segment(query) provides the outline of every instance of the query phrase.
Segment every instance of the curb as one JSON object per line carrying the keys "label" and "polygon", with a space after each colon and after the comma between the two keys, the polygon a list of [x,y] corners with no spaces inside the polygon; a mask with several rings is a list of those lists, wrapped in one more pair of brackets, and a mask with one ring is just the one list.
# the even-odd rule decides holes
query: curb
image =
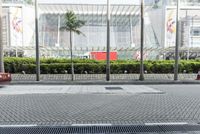
{"label": "curb", "polygon": [[195,80],[187,81],[144,81],[135,80],[131,81],[72,81],[74,82],[70,81],[14,81],[10,82],[9,86],[10,85],[156,85],[173,84],[200,84],[200,81],[193,81]]}

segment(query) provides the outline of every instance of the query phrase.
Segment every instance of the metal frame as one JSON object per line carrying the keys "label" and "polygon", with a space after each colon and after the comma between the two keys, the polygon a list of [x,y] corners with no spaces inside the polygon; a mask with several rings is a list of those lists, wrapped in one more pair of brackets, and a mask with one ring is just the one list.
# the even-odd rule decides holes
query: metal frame
{"label": "metal frame", "polygon": [[[83,15],[85,14],[102,15],[100,14],[106,15],[106,5],[102,4],[94,5],[96,4],[40,4],[39,7],[41,14],[45,14],[46,13],[51,14],[55,14],[59,13],[61,14],[66,12],[66,10],[72,10],[77,14]],[[137,13],[134,10],[136,9],[136,11],[139,10],[140,5],[118,5],[114,4],[116,5],[111,5],[111,9],[110,14],[113,15],[118,15],[119,12],[120,14],[121,15],[133,15]],[[151,6],[146,6],[146,8],[150,7]],[[98,9],[96,10],[94,12],[94,9]],[[139,8],[135,8],[136,7],[137,7]]]}

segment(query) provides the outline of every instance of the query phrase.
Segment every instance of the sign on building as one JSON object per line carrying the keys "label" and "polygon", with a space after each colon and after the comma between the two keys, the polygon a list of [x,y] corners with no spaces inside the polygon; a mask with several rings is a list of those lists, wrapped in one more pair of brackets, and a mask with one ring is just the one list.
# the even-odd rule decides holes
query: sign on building
{"label": "sign on building", "polygon": [[18,7],[10,7],[10,40],[11,46],[22,46],[23,40],[23,29],[22,22],[23,24],[22,17],[22,8]]}
{"label": "sign on building", "polygon": [[169,9],[167,10],[166,11],[165,26],[165,47],[173,47],[175,46],[176,36],[176,10],[174,9]]}

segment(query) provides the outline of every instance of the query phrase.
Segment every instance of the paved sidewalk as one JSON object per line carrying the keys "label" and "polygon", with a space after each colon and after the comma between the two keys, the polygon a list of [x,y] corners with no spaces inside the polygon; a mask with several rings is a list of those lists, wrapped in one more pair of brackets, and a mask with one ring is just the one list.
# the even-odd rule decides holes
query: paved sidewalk
{"label": "paved sidewalk", "polygon": [[29,94],[99,94],[118,95],[133,95],[137,93],[162,93],[162,92],[146,86],[140,85],[122,85],[118,86],[114,85],[80,85],[82,86],[74,85],[67,86],[63,85],[58,85],[44,86],[40,85],[28,86],[23,86],[19,85],[21,86],[5,86],[5,87],[0,89],[0,95],[10,95]]}
{"label": "paved sidewalk", "polygon": [[[200,85],[178,85],[140,86],[134,85],[126,86],[122,86],[122,88],[128,88],[124,92],[133,90],[132,93],[124,93],[110,94],[105,92],[101,89],[103,93],[92,93],[85,89],[89,88],[97,91],[104,86],[93,86],[89,87],[85,86],[83,87],[85,94],[83,94],[82,86],[77,86],[81,89],[77,89],[73,86],[52,86],[36,86],[31,85],[29,86],[8,86],[4,88],[0,88],[0,125],[57,125],[55,126],[64,125],[91,124],[111,124],[116,125],[134,124],[157,123],[184,122],[196,124],[200,122]],[[16,91],[23,90],[30,90],[30,92],[25,94],[15,94]],[[72,88],[78,92],[70,94],[68,89]],[[68,92],[58,93],[63,90],[68,90]],[[48,93],[56,90],[60,90],[55,93]],[[45,89],[46,94],[40,92]],[[38,92],[33,94],[34,90]],[[14,94],[10,94],[13,90]],[[157,93],[161,91],[163,93]],[[8,91],[6,95],[6,90]]]}

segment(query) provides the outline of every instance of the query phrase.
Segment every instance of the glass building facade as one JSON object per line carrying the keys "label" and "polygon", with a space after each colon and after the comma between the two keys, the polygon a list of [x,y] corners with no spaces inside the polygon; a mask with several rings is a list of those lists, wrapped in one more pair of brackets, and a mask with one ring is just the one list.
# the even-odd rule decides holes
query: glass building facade
{"label": "glass building facade", "polygon": [[[69,31],[61,31],[60,29],[64,24],[65,20],[64,19],[64,14],[66,13],[66,9],[71,10],[76,13],[78,19],[85,21],[85,25],[80,29],[84,35],[73,34],[72,40],[73,42],[73,49],[91,49],[87,51],[105,51],[106,45],[106,32],[107,26],[106,5],[93,5],[81,4],[79,5],[68,4],[64,5],[54,5],[52,8],[52,5],[40,5],[41,11],[43,11],[40,16],[40,36],[41,46],[46,47],[59,47],[69,49]],[[139,12],[140,6],[124,5],[112,5],[111,8],[110,33],[110,43],[111,49],[132,49],[139,46],[140,38],[140,24],[139,26],[140,18]],[[61,56],[64,54],[58,54]],[[83,51],[82,55],[85,53]],[[132,58],[131,56],[128,57]]]}
{"label": "glass building facade", "polygon": [[[196,6],[200,5],[200,0],[180,0],[180,2],[182,5],[189,6]],[[175,5],[177,1],[178,0],[165,0],[167,1],[163,0],[163,2],[167,5]]]}
{"label": "glass building facade", "polygon": [[[80,29],[84,35],[73,34],[73,46],[74,54],[82,56],[92,51],[106,51],[106,23],[107,19],[106,12],[107,4],[82,3],[80,4],[43,2],[45,3],[39,3],[39,38],[41,54],[46,57],[66,57],[69,53],[69,32],[59,30],[64,24],[64,14],[68,11],[73,11],[79,19],[84,21],[87,23]],[[146,59],[160,59],[160,57],[165,57],[166,53],[172,53],[175,45],[175,38],[176,26],[175,28],[176,9],[175,5],[177,0],[145,0],[145,43],[144,47],[145,51]],[[35,48],[35,40],[34,15],[29,15],[34,13],[34,6],[30,4],[30,1],[4,0],[3,10],[4,8],[4,40],[5,50],[8,51],[12,50],[14,53],[23,52],[23,56],[33,57],[35,54],[34,50]],[[131,2],[123,4],[116,3],[111,5],[110,37],[111,45],[111,51],[117,51],[119,55],[119,59],[136,59],[139,53],[140,47],[140,1],[131,4]],[[200,12],[200,0],[181,0],[181,9],[180,14],[181,18],[180,25],[180,45],[182,50],[184,51],[189,48],[200,48]],[[15,26],[11,23],[16,21],[11,20],[17,17],[17,28],[21,26],[21,32],[16,30]]]}

